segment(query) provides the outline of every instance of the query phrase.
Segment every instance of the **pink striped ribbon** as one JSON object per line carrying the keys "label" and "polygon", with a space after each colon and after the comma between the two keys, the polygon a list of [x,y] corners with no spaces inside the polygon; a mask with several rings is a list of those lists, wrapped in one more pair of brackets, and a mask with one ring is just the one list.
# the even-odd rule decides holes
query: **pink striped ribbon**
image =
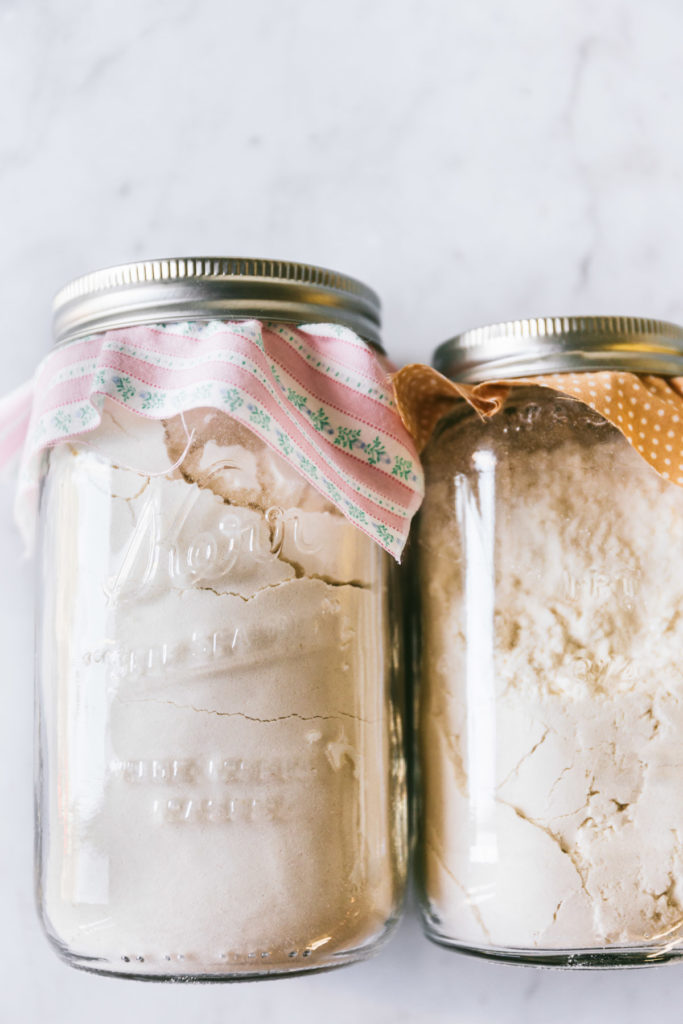
{"label": "pink striped ribbon", "polygon": [[423,499],[424,481],[416,449],[395,408],[389,375],[370,346],[347,328],[332,324],[293,327],[250,320],[237,322],[208,321],[132,327],[99,334],[55,348],[40,364],[32,382],[0,401],[0,466],[23,449],[17,500],[17,520],[27,540],[32,537],[39,483],[47,450],[58,443],[85,435],[99,425],[105,396],[144,417],[163,420],[196,407],[211,407],[225,411],[262,438],[356,525],[399,560],[407,538],[411,519]]}

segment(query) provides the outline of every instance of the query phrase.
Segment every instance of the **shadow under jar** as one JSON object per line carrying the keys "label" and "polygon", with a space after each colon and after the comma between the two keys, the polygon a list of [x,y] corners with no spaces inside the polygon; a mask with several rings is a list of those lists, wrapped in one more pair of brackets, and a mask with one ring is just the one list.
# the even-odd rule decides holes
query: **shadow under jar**
{"label": "shadow under jar", "polygon": [[[617,428],[583,402],[545,387],[512,386],[500,412],[485,421],[464,401],[439,423],[425,451],[426,496],[418,526],[421,659],[419,702],[420,887],[424,922],[428,937],[463,951],[500,960],[541,965],[599,967],[656,964],[680,956],[683,913],[683,489],[653,469]],[[502,324],[457,338],[437,351],[436,366],[462,383],[588,370],[611,370],[672,376],[683,373],[683,331],[672,325],[602,318]],[[616,406],[617,372],[611,378]]]}
{"label": "shadow under jar", "polygon": [[[92,434],[52,449],[42,491],[38,697],[38,897],[48,937],[68,963],[97,972],[157,980],[214,980],[248,978],[326,968],[364,958],[386,937],[398,915],[405,877],[404,770],[396,699],[398,654],[392,561],[266,443],[225,413],[204,407],[166,420],[148,420],[106,399],[101,424]],[[302,286],[301,320],[331,318],[325,287]],[[239,280],[213,281],[221,318],[234,320],[232,300],[245,284]],[[184,318],[198,321],[205,312],[200,295],[212,282],[184,280],[191,297]],[[112,308],[135,303],[135,285],[99,297]],[[339,277],[333,299],[351,306],[339,320],[353,325],[354,293],[339,296]],[[255,284],[277,298],[278,280]],[[161,296],[174,296],[172,279]]]}

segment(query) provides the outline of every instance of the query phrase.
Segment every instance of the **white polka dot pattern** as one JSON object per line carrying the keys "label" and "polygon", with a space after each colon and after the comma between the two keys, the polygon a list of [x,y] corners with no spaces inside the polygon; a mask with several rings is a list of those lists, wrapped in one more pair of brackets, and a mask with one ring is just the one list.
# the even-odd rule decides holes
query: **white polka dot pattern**
{"label": "white polka dot pattern", "polygon": [[392,378],[397,406],[405,425],[421,449],[426,444],[436,424],[452,407],[454,402],[464,398],[484,416],[492,416],[499,410],[510,387],[532,384],[549,388],[580,400],[600,414],[620,431],[645,460],[664,478],[683,486],[683,378],[667,378],[612,371],[555,374],[509,380],[498,380],[473,386],[457,384],[424,364],[412,364],[395,373]]}

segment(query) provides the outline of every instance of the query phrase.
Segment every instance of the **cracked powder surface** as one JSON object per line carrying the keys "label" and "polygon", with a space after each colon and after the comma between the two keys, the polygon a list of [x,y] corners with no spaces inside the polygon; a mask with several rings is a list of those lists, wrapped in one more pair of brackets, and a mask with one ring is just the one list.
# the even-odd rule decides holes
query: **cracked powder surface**
{"label": "cracked powder surface", "polygon": [[683,933],[683,570],[683,491],[656,474],[612,427],[580,403],[538,391],[513,392],[503,411],[486,424],[470,416],[444,424],[425,452],[428,488],[419,528],[423,644],[421,705],[422,865],[427,915],[432,929],[443,938],[477,947],[547,950],[634,946],[655,949],[675,946]]}
{"label": "cracked powder surface", "polygon": [[403,869],[397,792],[389,791],[397,753],[391,734],[388,585],[389,559],[272,451],[230,418],[202,409],[166,423],[147,421],[108,404],[102,426],[81,445],[62,445],[53,452],[44,496],[45,606],[42,620],[46,811],[50,823],[40,859],[47,931],[74,953],[130,973],[245,973],[323,964],[380,938],[400,899]]}

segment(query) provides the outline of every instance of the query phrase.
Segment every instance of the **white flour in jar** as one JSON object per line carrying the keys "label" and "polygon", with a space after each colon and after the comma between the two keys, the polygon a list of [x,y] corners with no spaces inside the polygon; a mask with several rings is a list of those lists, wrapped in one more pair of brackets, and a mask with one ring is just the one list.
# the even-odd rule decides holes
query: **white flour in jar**
{"label": "white flour in jar", "polygon": [[[683,490],[664,481],[633,451],[619,433],[579,405],[566,403],[568,412],[559,426],[540,420],[534,427],[548,444],[504,448],[504,414],[491,420],[492,449],[478,451],[479,485],[458,476],[459,440],[432,442],[426,454],[428,485],[420,529],[423,618],[423,680],[421,712],[424,882],[433,930],[465,945],[530,949],[573,949],[677,943],[683,926],[683,571]],[[486,533],[487,505],[495,511],[495,539]],[[580,428],[575,440],[567,439],[567,416]],[[456,525],[454,509],[460,508],[462,528]]]}
{"label": "white flour in jar", "polygon": [[46,539],[56,563],[48,589],[43,629],[59,655],[44,671],[47,708],[60,726],[43,768],[53,780],[52,830],[42,860],[47,929],[70,948],[124,971],[221,974],[312,966],[379,937],[395,909],[400,871],[392,856],[394,819],[389,790],[391,763],[387,701],[387,618],[383,554],[274,453],[232,419],[203,409],[185,416],[195,442],[176,469],[187,443],[180,419],[163,426],[108,405],[102,425],[83,445],[61,445],[52,455],[46,498]]}

